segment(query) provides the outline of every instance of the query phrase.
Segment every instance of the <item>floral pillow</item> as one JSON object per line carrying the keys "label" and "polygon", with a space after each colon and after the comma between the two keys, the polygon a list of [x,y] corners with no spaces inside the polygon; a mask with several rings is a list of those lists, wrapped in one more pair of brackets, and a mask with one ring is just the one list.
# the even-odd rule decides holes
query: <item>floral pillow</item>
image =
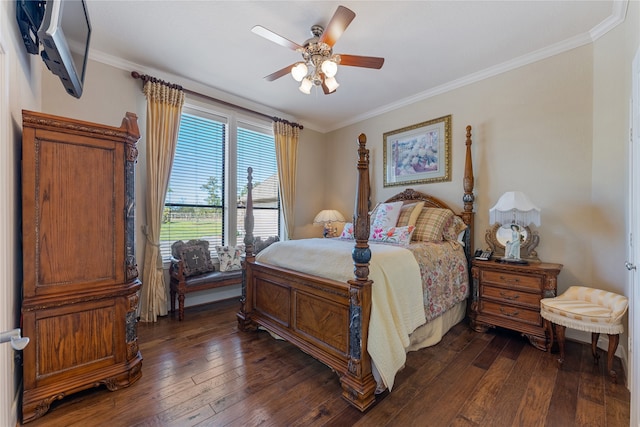
{"label": "floral pillow", "polygon": [[242,268],[241,261],[242,250],[240,247],[226,246],[217,246],[215,247],[220,264],[220,271],[224,272],[225,271],[239,270]]}
{"label": "floral pillow", "polygon": [[443,236],[444,240],[453,241],[458,241],[459,239],[460,233],[466,230],[467,226],[462,219],[458,215],[453,215],[450,220],[448,220],[443,229]]}
{"label": "floral pillow", "polygon": [[384,203],[379,204],[373,212],[370,219],[370,234],[369,239],[375,239],[385,230],[391,227],[395,227],[397,223],[403,203],[401,200],[400,202]]}
{"label": "floral pillow", "polygon": [[377,242],[381,242],[394,244],[401,245],[406,245],[410,244],[413,232],[415,231],[415,226],[405,226],[401,227],[391,227],[378,234],[376,238],[371,241]]}
{"label": "floral pillow", "polygon": [[354,235],[354,228],[353,223],[349,222],[345,224],[341,234],[339,238],[341,239],[345,239],[352,240],[355,238]]}

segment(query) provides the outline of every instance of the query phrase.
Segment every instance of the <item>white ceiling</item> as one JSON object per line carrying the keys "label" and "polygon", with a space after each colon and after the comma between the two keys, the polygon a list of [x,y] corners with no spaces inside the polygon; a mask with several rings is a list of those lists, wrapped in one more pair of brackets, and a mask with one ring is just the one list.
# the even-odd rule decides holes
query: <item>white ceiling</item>
{"label": "white ceiling", "polygon": [[[267,107],[265,113],[281,112],[312,129],[327,132],[398,107],[594,41],[624,19],[627,1],[343,1],[119,1],[87,0],[92,27],[90,57],[102,62],[166,79],[192,90],[231,94],[230,101],[242,99]],[[319,87],[308,96],[301,93],[296,82],[288,75],[272,82],[265,81],[263,77],[301,59],[298,53],[251,33],[252,26],[261,25],[286,38],[300,44],[310,37],[310,27],[314,24],[326,25],[339,4],[355,11],[356,17],[334,46],[334,53],[385,57],[385,63],[381,70],[340,66],[336,78],[341,85],[334,94],[324,95]]]}

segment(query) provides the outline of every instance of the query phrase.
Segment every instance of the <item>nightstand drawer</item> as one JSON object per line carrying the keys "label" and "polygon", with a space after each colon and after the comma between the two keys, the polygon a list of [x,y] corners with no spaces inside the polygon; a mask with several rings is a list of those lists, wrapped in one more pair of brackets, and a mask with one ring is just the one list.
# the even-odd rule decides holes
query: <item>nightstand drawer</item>
{"label": "nightstand drawer", "polygon": [[539,292],[542,288],[542,281],[540,277],[514,274],[498,271],[485,270],[481,273],[482,275],[481,282],[489,282],[510,287],[514,287],[527,288]]}
{"label": "nightstand drawer", "polygon": [[481,298],[488,298],[499,302],[519,304],[529,306],[535,309],[539,309],[540,300],[541,298],[540,293],[533,293],[523,292],[511,289],[490,286],[482,284],[481,289]]}
{"label": "nightstand drawer", "polygon": [[481,304],[480,312],[485,314],[494,315],[527,323],[537,326],[543,325],[539,311],[538,309],[537,311],[511,305],[496,303],[491,301],[483,300]]}
{"label": "nightstand drawer", "polygon": [[562,266],[561,264],[543,263],[515,264],[475,260],[472,262],[473,294],[473,299],[469,314],[471,327],[478,332],[484,332],[490,327],[502,327],[521,332],[538,349],[546,351],[547,347],[547,336],[540,313],[540,300],[546,296],[551,295],[555,296],[557,288],[557,278]]}

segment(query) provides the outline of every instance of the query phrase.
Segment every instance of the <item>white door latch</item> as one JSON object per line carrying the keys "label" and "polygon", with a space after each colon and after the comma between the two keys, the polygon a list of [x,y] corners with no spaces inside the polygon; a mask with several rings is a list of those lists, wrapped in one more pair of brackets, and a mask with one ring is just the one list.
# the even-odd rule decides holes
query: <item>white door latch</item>
{"label": "white door latch", "polygon": [[11,342],[11,346],[12,346],[14,350],[22,350],[26,347],[29,342],[29,337],[21,337],[21,329],[17,328],[13,330],[0,333],[0,343]]}

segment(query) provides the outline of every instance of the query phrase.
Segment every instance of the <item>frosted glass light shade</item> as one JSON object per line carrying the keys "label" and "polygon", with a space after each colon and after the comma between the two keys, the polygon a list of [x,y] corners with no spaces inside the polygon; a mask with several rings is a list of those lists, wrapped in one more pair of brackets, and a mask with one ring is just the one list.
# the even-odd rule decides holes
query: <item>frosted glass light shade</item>
{"label": "frosted glass light shade", "polygon": [[299,62],[293,66],[291,70],[291,74],[294,79],[295,80],[299,82],[307,75],[308,69],[304,62]]}
{"label": "frosted glass light shade", "polygon": [[331,60],[326,60],[322,63],[321,68],[322,72],[324,73],[326,77],[332,78],[336,75],[338,66],[337,66],[336,62],[335,62]]}
{"label": "frosted glass light shade", "polygon": [[329,92],[333,92],[334,91],[338,88],[339,84],[334,77],[329,77],[331,78],[325,78],[325,80],[324,82],[327,87],[329,90]]}
{"label": "frosted glass light shade", "polygon": [[495,206],[490,209],[490,224],[500,223],[501,224],[507,224],[516,223],[520,225],[527,226],[533,224],[540,227],[540,209],[534,205],[528,197],[523,193],[519,191],[511,191],[503,194],[498,201]]}
{"label": "frosted glass light shade", "polygon": [[313,85],[312,81],[307,77],[305,77],[302,81],[300,86],[299,89],[302,92],[306,94],[310,94],[311,88]]}

